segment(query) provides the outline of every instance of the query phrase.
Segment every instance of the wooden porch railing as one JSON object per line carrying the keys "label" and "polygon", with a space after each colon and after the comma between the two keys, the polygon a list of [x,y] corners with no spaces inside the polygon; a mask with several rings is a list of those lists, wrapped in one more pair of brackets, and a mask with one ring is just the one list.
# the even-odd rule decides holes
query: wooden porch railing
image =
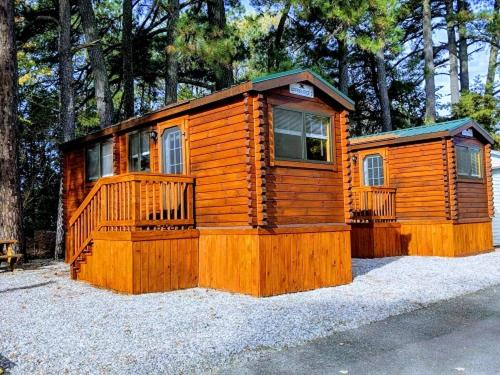
{"label": "wooden porch railing", "polygon": [[396,188],[376,187],[362,187],[353,189],[353,222],[388,222],[396,220]]}
{"label": "wooden porch railing", "polygon": [[70,219],[68,225],[66,242],[70,266],[87,249],[92,240],[91,235],[93,231],[128,231],[180,229],[194,225],[193,186],[194,178],[186,176],[145,173],[130,173],[116,176],[101,178],[96,184],[77,210]]}

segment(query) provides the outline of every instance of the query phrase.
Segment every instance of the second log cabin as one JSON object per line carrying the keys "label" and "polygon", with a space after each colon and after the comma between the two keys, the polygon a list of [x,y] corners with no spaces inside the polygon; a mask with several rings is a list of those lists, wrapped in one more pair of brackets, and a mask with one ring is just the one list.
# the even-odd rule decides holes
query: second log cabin
{"label": "second log cabin", "polygon": [[351,138],[351,156],[355,162],[353,169],[353,196],[352,257],[377,257],[407,255],[442,256],[464,256],[493,250],[491,219],[493,215],[492,184],[490,152],[493,141],[487,132],[470,118],[456,120],[365,136]]}

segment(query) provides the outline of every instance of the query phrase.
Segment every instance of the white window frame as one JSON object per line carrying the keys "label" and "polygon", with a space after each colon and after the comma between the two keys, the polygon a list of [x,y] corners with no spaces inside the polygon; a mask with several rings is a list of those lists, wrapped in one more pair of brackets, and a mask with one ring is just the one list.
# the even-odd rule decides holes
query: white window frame
{"label": "white window frame", "polygon": [[[455,159],[457,164],[456,167],[457,173],[459,177],[464,178],[476,179],[478,180],[483,178],[483,163],[484,165],[482,148],[478,146],[456,145],[455,148],[456,155]],[[459,165],[458,150],[463,149],[466,151],[469,158],[468,172],[465,173],[460,171]],[[477,174],[474,174],[473,169],[473,163],[477,163]],[[477,155],[477,157],[473,157],[473,155]]]}
{"label": "white window frame", "polygon": [[[274,159],[278,161],[290,161],[325,164],[333,164],[333,136],[331,116],[322,113],[318,113],[287,108],[288,107],[275,106],[273,109],[273,118],[276,119],[276,110],[280,110],[299,113],[302,115],[302,132],[278,128],[275,120],[273,120],[273,129],[274,134],[284,134],[297,136],[301,136],[302,146],[301,152],[302,156],[301,159],[281,157],[276,155],[276,151],[274,153]],[[307,159],[307,138],[321,139],[327,141],[327,161]],[[319,137],[315,134],[306,132],[306,116],[308,115],[322,117],[328,120],[327,130],[327,134]],[[276,148],[276,135],[274,137],[274,151]]]}
{"label": "white window frame", "polygon": [[[363,177],[365,186],[373,186],[375,187],[380,186],[384,186],[386,178],[385,174],[384,157],[379,153],[374,153],[372,154],[368,154],[363,157]],[[371,184],[369,173],[370,173],[370,170],[375,170],[375,169],[379,171],[379,174],[371,179],[373,182],[377,181],[377,184]],[[379,159],[381,164],[374,168],[373,166],[373,162],[371,168],[368,164],[368,161],[372,159]]]}
{"label": "white window frame", "polygon": [[[175,126],[166,129],[163,133],[161,138],[162,146],[162,169],[163,173],[172,174],[184,174],[184,149],[183,134],[182,130],[179,126]],[[179,147],[175,147],[174,150],[180,150],[179,155],[179,160],[175,160],[173,164],[170,158],[170,149],[168,145],[168,138],[176,134],[177,132],[179,136]],[[180,171],[172,171],[171,167],[175,167],[180,165]]]}

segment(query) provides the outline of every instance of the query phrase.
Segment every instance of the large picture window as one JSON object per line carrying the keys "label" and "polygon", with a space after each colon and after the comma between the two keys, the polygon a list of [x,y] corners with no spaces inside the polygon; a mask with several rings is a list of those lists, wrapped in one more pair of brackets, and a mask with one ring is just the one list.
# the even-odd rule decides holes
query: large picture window
{"label": "large picture window", "polygon": [[384,186],[384,162],[382,156],[379,154],[372,154],[364,157],[363,163],[364,179],[364,184],[367,186]]}
{"label": "large picture window", "polygon": [[108,140],[103,142],[97,143],[87,148],[86,153],[86,177],[87,181],[93,181],[99,178],[113,175],[113,144],[112,140]]}
{"label": "large picture window", "polygon": [[481,149],[478,147],[457,145],[456,148],[456,157],[457,169],[458,175],[463,177],[478,178],[482,178],[482,156]]}
{"label": "large picture window", "polygon": [[150,150],[149,135],[149,131],[143,131],[139,132],[133,133],[129,135],[129,171],[150,171]]}
{"label": "large picture window", "polygon": [[331,162],[331,132],[330,117],[279,108],[275,108],[273,112],[273,118],[275,153],[275,157],[279,159],[305,161]]}

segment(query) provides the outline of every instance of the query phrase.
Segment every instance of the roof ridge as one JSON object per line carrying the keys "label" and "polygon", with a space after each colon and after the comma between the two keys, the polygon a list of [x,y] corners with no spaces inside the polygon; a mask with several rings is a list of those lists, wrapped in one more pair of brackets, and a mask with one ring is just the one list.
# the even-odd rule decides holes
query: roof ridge
{"label": "roof ridge", "polygon": [[384,136],[392,134],[397,134],[402,132],[406,132],[418,129],[427,128],[435,126],[439,126],[448,125],[452,123],[457,122],[461,124],[466,123],[473,120],[469,117],[463,117],[463,118],[438,122],[431,123],[413,126],[412,127],[397,129],[389,131],[352,137],[353,138],[364,138],[380,136]]}
{"label": "roof ridge", "polygon": [[325,78],[310,68],[296,68],[285,71],[277,72],[258,77],[251,80],[252,83],[258,83],[269,80],[298,73],[307,72],[314,76],[317,79],[327,86],[329,89],[333,91],[351,104],[355,106],[355,102],[331,83]]}

